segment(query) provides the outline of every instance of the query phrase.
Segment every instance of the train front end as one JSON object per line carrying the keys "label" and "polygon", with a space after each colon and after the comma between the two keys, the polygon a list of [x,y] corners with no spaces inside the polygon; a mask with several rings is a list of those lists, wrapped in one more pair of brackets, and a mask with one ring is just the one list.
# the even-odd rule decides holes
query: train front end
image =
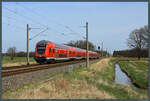
{"label": "train front end", "polygon": [[45,63],[47,61],[46,56],[46,50],[47,44],[48,42],[44,40],[41,41],[36,44],[35,53],[35,57],[34,58],[36,61],[37,62],[41,64],[41,63]]}

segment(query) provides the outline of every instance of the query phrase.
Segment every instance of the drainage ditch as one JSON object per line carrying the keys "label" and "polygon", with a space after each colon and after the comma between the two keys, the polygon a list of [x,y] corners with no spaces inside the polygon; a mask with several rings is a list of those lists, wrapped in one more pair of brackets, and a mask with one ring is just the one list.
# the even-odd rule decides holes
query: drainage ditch
{"label": "drainage ditch", "polygon": [[129,86],[133,87],[134,85],[132,83],[130,78],[123,72],[118,64],[115,64],[115,81],[114,79],[115,84],[121,84],[119,85]]}

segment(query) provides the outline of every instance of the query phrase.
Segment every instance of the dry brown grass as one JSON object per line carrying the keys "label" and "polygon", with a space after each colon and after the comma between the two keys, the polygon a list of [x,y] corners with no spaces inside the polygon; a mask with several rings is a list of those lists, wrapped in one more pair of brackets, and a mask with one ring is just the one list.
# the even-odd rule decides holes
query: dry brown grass
{"label": "dry brown grass", "polygon": [[[19,62],[17,63],[10,63],[2,64],[2,67],[8,67],[17,66],[26,65],[28,63],[24,62]],[[30,62],[30,64],[36,64],[36,62]]]}
{"label": "dry brown grass", "polygon": [[108,63],[108,61],[112,58],[105,58],[103,59],[98,62],[94,64],[90,67],[91,70],[102,71],[107,67]]}
{"label": "dry brown grass", "polygon": [[79,73],[79,75],[84,76],[94,77],[93,76],[95,75],[90,71],[83,71]]}
{"label": "dry brown grass", "polygon": [[[108,93],[98,90],[95,86],[89,85],[84,81],[77,80],[73,80],[69,81],[66,79],[62,78],[58,78],[52,81],[47,82],[41,85],[37,89],[27,90],[23,92],[16,95],[17,94],[7,96],[8,99],[114,99],[114,97],[109,95]],[[4,96],[3,97],[4,99]]]}
{"label": "dry brown grass", "polygon": [[142,94],[137,93],[137,92],[130,87],[128,86],[124,87],[123,87],[128,93],[130,96],[134,96],[137,97],[138,95],[138,99],[146,99],[148,95]]}

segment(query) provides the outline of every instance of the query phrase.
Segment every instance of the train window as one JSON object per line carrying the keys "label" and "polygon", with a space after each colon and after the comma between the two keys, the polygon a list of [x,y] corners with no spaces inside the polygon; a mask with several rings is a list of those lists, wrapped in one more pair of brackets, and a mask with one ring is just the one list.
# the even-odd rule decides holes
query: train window
{"label": "train window", "polygon": [[37,47],[37,54],[40,55],[44,55],[45,51],[45,49],[38,49]]}
{"label": "train window", "polygon": [[51,53],[51,48],[49,48],[49,53]]}
{"label": "train window", "polygon": [[53,53],[55,53],[55,49],[53,49]]}

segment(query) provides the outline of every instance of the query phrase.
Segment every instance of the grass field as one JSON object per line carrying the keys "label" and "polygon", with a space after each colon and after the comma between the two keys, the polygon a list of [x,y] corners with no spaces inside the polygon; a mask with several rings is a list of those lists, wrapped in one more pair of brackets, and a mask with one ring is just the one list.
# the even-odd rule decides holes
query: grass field
{"label": "grass field", "polygon": [[9,91],[2,93],[2,98],[5,99],[147,99],[148,95],[148,90],[136,88],[137,87],[124,86],[116,84],[114,84],[114,72],[115,74],[114,67],[114,63],[115,59],[109,58],[105,58],[98,62],[93,64],[90,64],[90,68],[85,68],[87,67],[75,69],[71,72],[62,73],[51,76],[47,78],[46,82],[41,82],[37,84],[33,84],[27,85],[21,88],[14,91]]}
{"label": "grass field", "polygon": [[144,60],[146,61],[142,60],[138,60],[134,61],[130,60],[123,59],[125,60],[121,59],[117,59],[118,62],[122,69],[132,78],[133,82],[134,83],[140,87],[143,88],[148,88],[148,61]]}
{"label": "grass field", "polygon": [[[6,56],[3,56],[2,59],[2,67],[6,67],[15,66],[26,65],[26,60],[27,62],[26,57],[14,57],[13,61],[12,59],[11,61],[10,57]],[[34,64],[37,62],[31,57],[28,59],[30,60],[30,64]]]}

